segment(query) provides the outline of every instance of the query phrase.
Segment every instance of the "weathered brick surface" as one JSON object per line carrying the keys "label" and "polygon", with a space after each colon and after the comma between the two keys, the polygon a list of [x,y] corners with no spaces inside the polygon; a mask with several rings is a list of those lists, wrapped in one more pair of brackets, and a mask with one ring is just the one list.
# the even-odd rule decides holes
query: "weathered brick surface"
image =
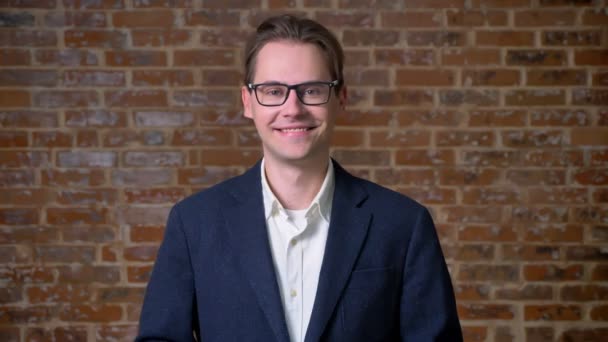
{"label": "weathered brick surface", "polygon": [[608,333],[608,87],[608,1],[604,0],[212,0],[0,0],[0,341],[131,341],[136,332],[142,298],[172,202],[241,172],[260,157],[259,138],[250,122],[243,118],[240,100],[242,45],[251,29],[268,15],[286,12],[307,15],[331,27],[345,46],[346,61],[345,76],[351,98],[346,111],[338,117],[333,156],[353,172],[417,199],[431,208],[451,273],[466,341],[604,341]]}

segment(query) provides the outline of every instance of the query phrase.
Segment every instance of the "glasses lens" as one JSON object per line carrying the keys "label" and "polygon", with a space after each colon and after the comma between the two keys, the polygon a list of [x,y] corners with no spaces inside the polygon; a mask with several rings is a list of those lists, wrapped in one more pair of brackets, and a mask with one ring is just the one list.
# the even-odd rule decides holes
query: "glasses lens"
{"label": "glasses lens", "polygon": [[267,85],[262,84],[256,87],[256,95],[258,100],[260,104],[272,106],[273,105],[280,105],[284,102],[288,92],[287,86],[278,84],[274,85],[271,84]]}
{"label": "glasses lens", "polygon": [[303,84],[297,87],[296,91],[299,98],[304,104],[311,105],[316,105],[325,103],[328,101],[330,93],[330,85],[323,83],[309,83],[307,84]]}

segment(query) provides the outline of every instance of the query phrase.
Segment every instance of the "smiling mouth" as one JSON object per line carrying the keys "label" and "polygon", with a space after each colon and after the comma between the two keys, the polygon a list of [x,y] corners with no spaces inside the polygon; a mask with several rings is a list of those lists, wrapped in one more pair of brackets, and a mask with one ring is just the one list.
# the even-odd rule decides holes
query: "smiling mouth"
{"label": "smiling mouth", "polygon": [[281,132],[286,133],[302,132],[309,131],[315,128],[316,127],[304,127],[300,128],[295,128],[277,129],[277,130]]}

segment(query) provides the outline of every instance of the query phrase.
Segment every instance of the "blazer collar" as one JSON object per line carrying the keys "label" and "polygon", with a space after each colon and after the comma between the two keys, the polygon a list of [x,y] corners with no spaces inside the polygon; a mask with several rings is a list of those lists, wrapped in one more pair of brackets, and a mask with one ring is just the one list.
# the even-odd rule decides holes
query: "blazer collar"
{"label": "blazer collar", "polygon": [[[366,236],[371,217],[371,213],[364,204],[368,196],[362,184],[361,180],[351,175],[332,159],[335,175],[335,186],[329,231],[314,305],[306,335],[305,342],[320,341],[328,322],[335,310],[339,299],[349,278]],[[239,262],[278,341],[289,341],[289,337],[269,243],[264,212],[260,166],[260,161],[240,177],[236,177],[228,192],[237,200],[225,208],[224,214],[231,237],[231,244],[238,256]]]}

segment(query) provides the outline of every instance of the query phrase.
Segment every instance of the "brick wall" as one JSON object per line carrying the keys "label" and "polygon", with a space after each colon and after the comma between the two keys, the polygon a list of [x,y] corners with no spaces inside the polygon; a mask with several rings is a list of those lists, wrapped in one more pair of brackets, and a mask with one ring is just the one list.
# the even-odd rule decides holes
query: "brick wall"
{"label": "brick wall", "polygon": [[144,288],[162,235],[167,211],[176,200],[244,170],[259,158],[258,140],[252,125],[242,118],[239,93],[241,49],[245,35],[265,16],[287,10],[308,15],[332,27],[345,45],[347,57],[346,79],[350,87],[349,112],[339,119],[334,156],[355,173],[410,195],[432,209],[451,271],[467,341],[599,341],[608,331],[608,1],[576,0],[118,0],[0,0],[0,341],[129,340],[134,336]]}

